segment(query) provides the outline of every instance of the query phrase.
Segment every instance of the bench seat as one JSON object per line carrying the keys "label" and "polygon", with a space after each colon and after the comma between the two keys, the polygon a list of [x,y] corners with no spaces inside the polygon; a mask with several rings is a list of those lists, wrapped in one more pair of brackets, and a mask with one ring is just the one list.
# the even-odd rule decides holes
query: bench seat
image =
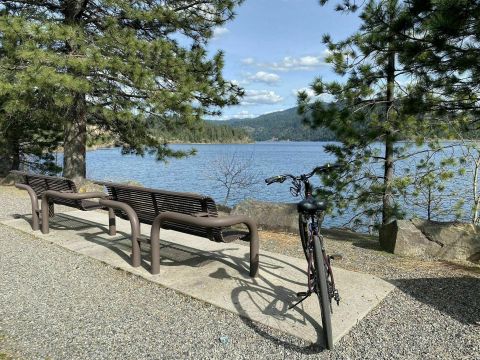
{"label": "bench seat", "polygon": [[[256,276],[258,269],[259,247],[257,227],[253,220],[245,216],[233,216],[219,217],[215,201],[210,197],[193,193],[176,192],[108,182],[95,181],[98,185],[104,185],[110,197],[98,200],[100,204],[110,209],[109,214],[110,233],[115,233],[115,216],[130,221],[132,232],[132,266],[140,266],[140,243],[138,238],[140,234],[140,223],[152,225],[150,241],[151,245],[151,274],[158,274],[160,270],[160,251],[159,236],[160,228],[169,229],[202,237],[219,242],[226,242],[241,239],[250,241],[250,276]],[[229,231],[228,236],[224,236],[224,228],[243,223],[249,228],[248,232]]]}
{"label": "bench seat", "polygon": [[[32,230],[39,230],[40,218],[41,214],[42,223],[42,233],[48,234],[49,230],[49,217],[54,216],[54,204],[62,205],[85,211],[100,209],[105,207],[97,202],[90,199],[97,199],[107,197],[105,193],[99,192],[78,193],[75,183],[71,180],[66,178],[60,177],[36,174],[14,170],[9,172],[17,177],[19,180],[15,182],[15,186],[19,189],[27,191],[31,199],[32,211]],[[41,200],[41,207],[38,205]]]}

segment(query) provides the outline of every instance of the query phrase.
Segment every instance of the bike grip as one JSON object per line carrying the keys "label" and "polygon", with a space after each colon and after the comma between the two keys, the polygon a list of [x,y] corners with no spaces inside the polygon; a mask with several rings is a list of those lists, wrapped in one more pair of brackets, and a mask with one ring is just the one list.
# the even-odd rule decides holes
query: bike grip
{"label": "bike grip", "polygon": [[269,185],[279,180],[277,180],[278,178],[278,176],[275,176],[265,179],[265,181],[267,184],[268,185]]}
{"label": "bike grip", "polygon": [[282,182],[284,181],[284,177],[282,176],[274,176],[266,179],[265,178],[265,183],[266,181],[267,185],[269,185],[275,182]]}

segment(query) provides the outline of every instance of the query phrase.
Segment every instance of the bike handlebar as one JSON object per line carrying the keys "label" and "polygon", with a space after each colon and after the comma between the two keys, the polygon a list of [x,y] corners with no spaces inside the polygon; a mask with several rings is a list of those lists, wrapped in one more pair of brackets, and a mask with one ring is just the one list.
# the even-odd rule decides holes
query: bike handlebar
{"label": "bike handlebar", "polygon": [[265,179],[265,182],[269,185],[276,182],[282,183],[288,178],[289,178],[295,181],[304,181],[315,175],[313,174],[324,173],[340,168],[340,165],[336,164],[325,164],[327,165],[320,166],[315,168],[309,173],[296,176],[289,174],[278,175]]}

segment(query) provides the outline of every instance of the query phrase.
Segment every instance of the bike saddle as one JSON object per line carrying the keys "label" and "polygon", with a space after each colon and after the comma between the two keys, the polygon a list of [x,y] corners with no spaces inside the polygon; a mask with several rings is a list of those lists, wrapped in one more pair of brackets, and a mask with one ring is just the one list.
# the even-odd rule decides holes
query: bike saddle
{"label": "bike saddle", "polygon": [[313,198],[309,198],[303,200],[297,204],[297,210],[302,213],[314,214],[318,211],[323,211],[327,209],[326,204],[325,202],[321,200],[317,200]]}

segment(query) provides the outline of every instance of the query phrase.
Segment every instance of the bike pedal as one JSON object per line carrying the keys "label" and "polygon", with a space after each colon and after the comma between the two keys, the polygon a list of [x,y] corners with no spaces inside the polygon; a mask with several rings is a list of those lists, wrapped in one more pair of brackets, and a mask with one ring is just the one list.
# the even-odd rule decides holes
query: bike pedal
{"label": "bike pedal", "polygon": [[307,296],[307,292],[299,292],[295,295],[297,295],[297,297],[305,297]]}
{"label": "bike pedal", "polygon": [[343,258],[344,257],[340,254],[331,254],[333,255],[329,255],[329,258],[332,260],[342,260]]}

